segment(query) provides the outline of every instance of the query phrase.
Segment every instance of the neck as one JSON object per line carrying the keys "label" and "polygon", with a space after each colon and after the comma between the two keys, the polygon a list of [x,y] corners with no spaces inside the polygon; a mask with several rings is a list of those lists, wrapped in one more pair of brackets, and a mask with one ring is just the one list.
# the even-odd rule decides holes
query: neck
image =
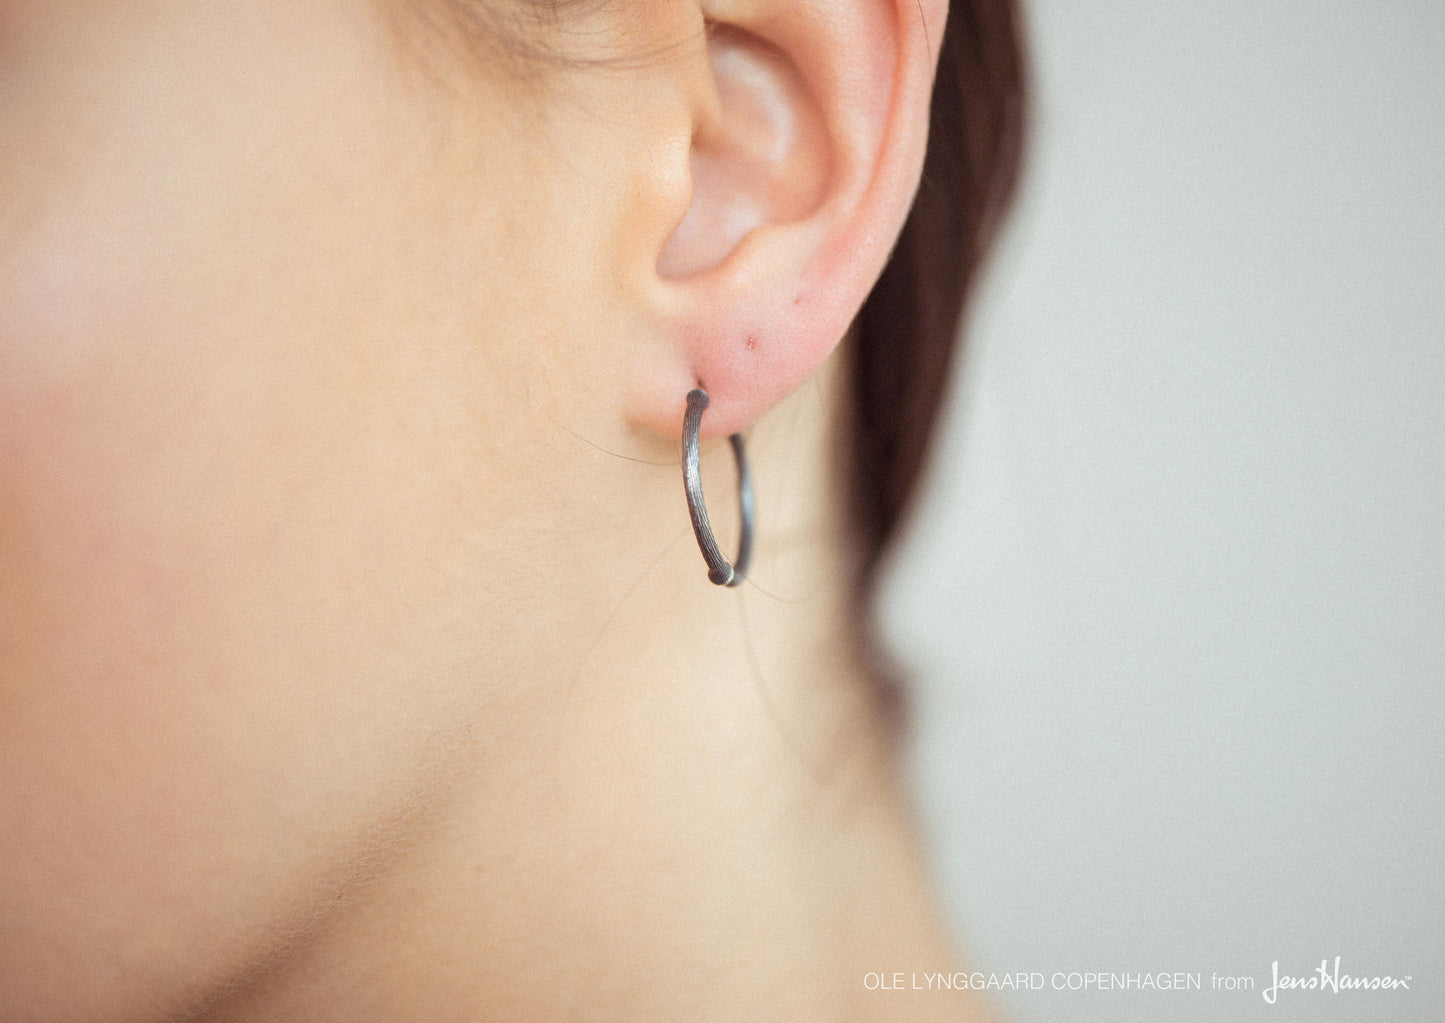
{"label": "neck", "polygon": [[[761,508],[757,561],[749,583],[730,591],[709,586],[689,533],[678,537],[632,589],[613,595],[602,627],[587,629],[567,667],[532,687],[505,729],[466,738],[476,753],[429,810],[419,836],[215,1011],[214,1019],[475,1018],[536,1019],[871,1018],[968,1018],[961,991],[914,995],[865,989],[866,973],[952,970],[957,966],[935,918],[887,734],[876,712],[872,682],[857,665],[844,594],[829,426],[820,392],[805,388],[749,438]],[[712,494],[733,493],[725,444],[703,459]]]}

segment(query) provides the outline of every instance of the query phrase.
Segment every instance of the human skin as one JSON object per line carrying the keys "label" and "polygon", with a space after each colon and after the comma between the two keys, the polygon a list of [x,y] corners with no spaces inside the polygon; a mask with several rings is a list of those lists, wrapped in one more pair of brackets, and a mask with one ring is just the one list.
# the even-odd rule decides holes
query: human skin
{"label": "human skin", "polygon": [[[591,11],[603,57],[664,48],[664,59],[525,76],[503,59],[481,66],[374,3],[281,1],[17,2],[0,9],[0,224],[0,1020],[546,1018],[710,1018],[726,1006],[792,1018],[898,1013],[903,1002],[859,1008],[864,971],[948,965],[862,674],[853,662],[833,473],[833,348],[886,255],[916,181],[931,55],[902,3],[861,3],[814,47],[811,5],[657,3],[642,17]],[[711,494],[728,494],[727,432],[749,426],[764,517],[755,587],[731,594],[709,586],[688,532],[675,451],[685,390],[703,376],[714,393],[704,468]],[[880,95],[848,82],[842,47],[885,36]],[[913,1011],[958,1017],[958,1001]],[[735,27],[703,39],[704,19]]]}

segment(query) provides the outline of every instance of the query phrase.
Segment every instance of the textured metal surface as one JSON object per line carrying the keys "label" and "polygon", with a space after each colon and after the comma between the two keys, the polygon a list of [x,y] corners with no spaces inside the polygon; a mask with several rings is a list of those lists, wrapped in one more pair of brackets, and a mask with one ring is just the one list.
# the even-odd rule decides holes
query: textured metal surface
{"label": "textured metal surface", "polygon": [[694,389],[688,394],[683,433],[683,469],[685,492],[694,533],[709,569],[708,576],[713,583],[724,586],[739,586],[744,579],[751,556],[754,519],[754,501],[750,475],[741,434],[735,433],[729,437],[737,465],[741,529],[738,554],[735,562],[729,562],[719,549],[709,521],[704,499],[700,470],[700,426],[702,417],[709,404],[709,396],[701,389]]}

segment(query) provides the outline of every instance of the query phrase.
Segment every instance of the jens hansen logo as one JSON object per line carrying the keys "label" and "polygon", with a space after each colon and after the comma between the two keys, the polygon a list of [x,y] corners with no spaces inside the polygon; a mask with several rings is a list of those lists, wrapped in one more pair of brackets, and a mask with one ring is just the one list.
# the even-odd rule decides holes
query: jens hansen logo
{"label": "jens hansen logo", "polygon": [[1271,1005],[1275,1004],[1280,991],[1295,990],[1306,990],[1339,994],[1343,991],[1409,989],[1411,976],[1395,977],[1387,976],[1357,977],[1341,973],[1340,968],[1341,956],[1335,956],[1332,967],[1328,959],[1322,959],[1318,968],[1311,973],[1303,976],[1281,975],[1278,961],[1273,962],[1273,984],[1262,992],[1264,1000]]}

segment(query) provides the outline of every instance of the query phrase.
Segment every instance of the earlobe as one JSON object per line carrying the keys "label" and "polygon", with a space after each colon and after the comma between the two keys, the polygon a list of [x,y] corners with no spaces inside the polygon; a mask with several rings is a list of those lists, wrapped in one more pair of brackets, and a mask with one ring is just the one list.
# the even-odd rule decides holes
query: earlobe
{"label": "earlobe", "polygon": [[743,429],[815,372],[840,341],[883,267],[908,211],[925,151],[934,56],[929,24],[941,35],[946,0],[845,0],[824,4],[763,0],[726,0],[702,4],[709,25],[706,60],[688,61],[689,73],[707,78],[679,94],[712,96],[691,110],[690,193],[655,257],[656,271],[640,300],[658,343],[645,345],[633,373],[628,419],[665,436],[679,436],[687,391],[705,385],[712,400],[703,434],[718,437]]}

